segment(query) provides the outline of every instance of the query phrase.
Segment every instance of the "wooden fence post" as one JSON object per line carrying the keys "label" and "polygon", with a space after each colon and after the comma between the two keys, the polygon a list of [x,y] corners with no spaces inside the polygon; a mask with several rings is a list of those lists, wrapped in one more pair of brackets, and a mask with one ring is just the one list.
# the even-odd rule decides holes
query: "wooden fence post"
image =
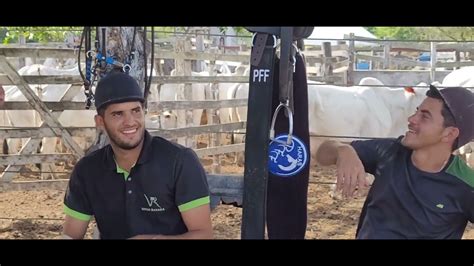
{"label": "wooden fence post", "polygon": [[[176,68],[176,76],[191,76],[191,63],[188,59],[187,61],[182,55],[175,60]],[[188,109],[184,110],[177,110],[177,128],[183,128],[191,125],[193,118],[192,114],[192,110]],[[177,100],[182,101],[188,101],[192,100],[192,83],[185,83],[178,86]],[[176,40],[175,53],[183,55],[191,50],[190,43],[189,39],[183,38],[177,38]],[[182,138],[178,138],[178,143],[187,147],[192,147],[196,146],[193,138],[180,137]]]}
{"label": "wooden fence post", "polygon": [[[20,31],[18,38],[18,43],[21,45],[26,45],[26,40],[24,34],[21,32]],[[18,60],[18,70],[26,65],[26,61],[24,57],[19,57]]]}
{"label": "wooden fence post", "polygon": [[437,59],[436,44],[435,42],[430,42],[430,81],[431,83],[435,81],[436,75],[436,63]]}
{"label": "wooden fence post", "polygon": [[[390,68],[390,54],[391,46],[390,42],[384,42],[384,57],[383,66],[384,70]],[[385,36],[384,39],[386,39]]]}
{"label": "wooden fence post", "polygon": [[332,79],[331,78],[333,74],[333,69],[331,59],[332,61],[332,56],[331,43],[329,42],[323,42],[323,47],[322,45],[323,52],[322,73],[323,79],[326,83],[330,84],[334,83]]}
{"label": "wooden fence post", "polygon": [[[455,62],[458,63],[460,62],[460,51],[456,50],[455,53]],[[460,69],[460,67],[454,67],[453,70]]]}
{"label": "wooden fence post", "polygon": [[352,86],[354,82],[353,81],[353,76],[355,60],[355,48],[354,33],[350,33],[350,37],[348,51],[348,63],[347,76],[346,85],[348,86]]}
{"label": "wooden fence post", "polygon": [[[220,124],[221,122],[217,114],[217,109],[206,109],[207,121],[208,124]],[[207,135],[209,136],[209,140],[208,147],[215,147],[220,146],[221,142],[220,142],[222,134],[218,133],[211,133]],[[221,173],[220,162],[221,156],[218,154],[212,156],[212,160],[211,173]],[[210,83],[208,91],[209,98],[212,100],[219,100],[219,91],[216,83]],[[215,60],[211,60],[209,67],[210,71],[209,76],[215,76],[215,72],[213,70],[215,67]],[[216,49],[211,52],[216,52]]]}

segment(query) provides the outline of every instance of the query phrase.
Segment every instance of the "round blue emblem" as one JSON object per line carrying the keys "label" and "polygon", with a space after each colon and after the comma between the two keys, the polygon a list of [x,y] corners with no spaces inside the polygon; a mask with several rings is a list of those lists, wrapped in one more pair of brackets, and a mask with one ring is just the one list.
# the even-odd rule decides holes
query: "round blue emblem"
{"label": "round blue emblem", "polygon": [[[269,171],[273,174],[279,176],[285,177],[289,177],[294,175],[301,171],[305,166],[308,160],[308,153],[306,147],[302,141],[296,136],[292,136],[292,143],[289,145],[284,145],[275,141],[270,141],[269,154]],[[286,143],[288,136],[285,134],[281,134],[274,139],[282,141]]]}

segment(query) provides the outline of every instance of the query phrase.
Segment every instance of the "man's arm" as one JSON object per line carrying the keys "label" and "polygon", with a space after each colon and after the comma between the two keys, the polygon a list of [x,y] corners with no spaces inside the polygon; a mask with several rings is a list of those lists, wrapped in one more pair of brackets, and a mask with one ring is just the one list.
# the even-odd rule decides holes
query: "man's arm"
{"label": "man's arm", "polygon": [[347,145],[348,144],[343,144],[339,142],[331,140],[330,140],[323,142],[318,149],[316,153],[316,159],[318,163],[324,166],[326,166],[333,165],[337,163],[338,155],[338,149]]}
{"label": "man's arm", "polygon": [[72,217],[73,216],[66,215],[64,224],[63,225],[63,238],[68,239],[70,238],[75,239],[83,239],[88,227],[89,221],[80,220]]}
{"label": "man's arm", "polygon": [[343,195],[346,197],[352,197],[357,187],[362,188],[367,188],[368,183],[365,177],[366,175],[363,164],[354,148],[350,145],[331,140],[329,140],[322,143],[316,154],[316,159],[321,165],[326,166],[336,164],[337,168],[337,184],[336,186],[338,190],[342,189]]}
{"label": "man's arm", "polygon": [[76,164],[72,171],[64,198],[63,210],[66,216],[63,226],[63,235],[65,238],[82,239],[86,232],[89,223],[94,213],[88,197],[86,191],[85,181],[84,178],[87,175],[82,173],[82,169],[87,169],[87,162],[84,160],[88,157],[82,157]]}
{"label": "man's arm", "polygon": [[213,230],[211,220],[211,215],[210,204],[206,204],[201,206],[185,211],[181,213],[183,220],[187,227],[189,231],[186,233],[174,238],[199,239],[213,239]]}

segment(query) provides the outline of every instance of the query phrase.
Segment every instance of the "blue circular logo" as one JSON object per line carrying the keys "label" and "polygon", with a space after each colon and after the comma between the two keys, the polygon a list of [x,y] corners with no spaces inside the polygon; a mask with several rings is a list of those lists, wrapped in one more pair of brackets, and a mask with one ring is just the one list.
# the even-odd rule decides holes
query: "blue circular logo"
{"label": "blue circular logo", "polygon": [[[292,136],[292,143],[289,145],[285,145],[281,143],[274,141],[270,141],[269,154],[269,171],[273,174],[279,176],[285,177],[289,177],[294,175],[301,171],[305,166],[308,160],[308,153],[306,147],[302,141],[298,138],[296,136]],[[286,143],[288,137],[285,133],[281,135],[278,135],[275,139]]]}

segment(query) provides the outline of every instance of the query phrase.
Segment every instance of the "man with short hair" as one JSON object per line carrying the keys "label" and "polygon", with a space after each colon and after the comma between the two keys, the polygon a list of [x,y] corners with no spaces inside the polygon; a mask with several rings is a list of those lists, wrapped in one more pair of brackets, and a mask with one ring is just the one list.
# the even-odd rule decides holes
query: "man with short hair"
{"label": "man with short hair", "polygon": [[152,137],[145,128],[144,111],[143,107],[144,99],[142,90],[134,79],[125,73],[119,72],[109,74],[98,82],[95,94],[95,103],[98,113],[95,117],[96,125],[107,133],[111,144],[82,158],[74,168],[64,200],[64,210],[66,214],[63,234],[67,237],[76,239],[84,237],[90,220],[94,215],[102,239],[118,239],[133,238],[137,239],[188,238],[213,238],[210,214],[210,204],[209,191],[205,172],[193,150],[168,141],[160,137]]}
{"label": "man with short hair", "polygon": [[474,94],[466,88],[455,87],[439,90],[431,85],[427,97],[408,120],[408,130],[405,135],[395,139],[379,139],[363,141],[353,141],[350,145],[331,141],[324,142],[317,151],[317,160],[323,165],[337,164],[337,187],[342,190],[344,196],[352,196],[357,187],[361,189],[366,186],[365,172],[372,174],[376,177],[369,191],[362,210],[356,235],[360,239],[375,238],[379,239],[422,238],[461,239],[468,221],[474,222],[474,170],[469,168],[458,156],[451,155],[453,151],[474,139]]}

